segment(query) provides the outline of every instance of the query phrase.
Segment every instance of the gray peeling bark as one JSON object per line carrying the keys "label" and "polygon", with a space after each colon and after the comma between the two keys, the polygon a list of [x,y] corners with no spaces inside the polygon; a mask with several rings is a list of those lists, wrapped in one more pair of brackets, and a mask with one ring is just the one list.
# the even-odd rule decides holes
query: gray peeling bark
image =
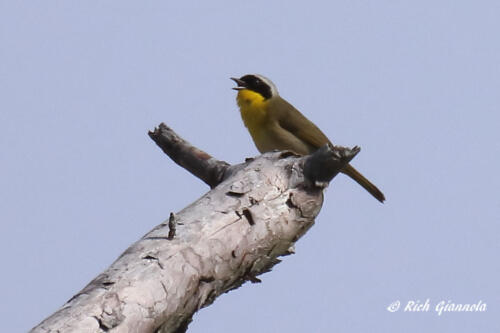
{"label": "gray peeling bark", "polygon": [[129,248],[106,270],[98,276],[57,311],[34,328],[33,332],[185,332],[194,312],[210,304],[221,294],[238,287],[247,281],[259,282],[258,275],[269,270],[280,261],[278,257],[293,253],[293,245],[313,224],[323,202],[323,187],[360,151],[357,147],[353,149],[325,146],[311,156],[300,157],[288,152],[268,153],[235,166],[217,160],[186,142],[162,123],[150,136],[174,161],[208,184],[212,189],[198,200],[153,229]]}

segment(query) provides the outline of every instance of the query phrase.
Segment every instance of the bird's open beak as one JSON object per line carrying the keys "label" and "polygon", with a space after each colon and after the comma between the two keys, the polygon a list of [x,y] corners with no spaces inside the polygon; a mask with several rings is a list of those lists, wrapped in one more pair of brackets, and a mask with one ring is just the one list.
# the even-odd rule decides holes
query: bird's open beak
{"label": "bird's open beak", "polygon": [[241,90],[246,88],[246,84],[243,80],[236,78],[231,77],[230,79],[234,81],[239,86],[231,88],[234,90]]}

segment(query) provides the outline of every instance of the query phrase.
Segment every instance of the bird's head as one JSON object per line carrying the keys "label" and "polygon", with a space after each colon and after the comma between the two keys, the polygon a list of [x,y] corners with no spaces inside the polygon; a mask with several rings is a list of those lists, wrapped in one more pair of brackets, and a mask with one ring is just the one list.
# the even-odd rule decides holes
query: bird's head
{"label": "bird's head", "polygon": [[261,75],[257,74],[248,74],[238,78],[230,78],[237,83],[237,87],[231,88],[240,92],[246,90],[254,92],[261,95],[264,100],[269,99],[273,97],[279,96],[277,89],[273,82],[267,78]]}

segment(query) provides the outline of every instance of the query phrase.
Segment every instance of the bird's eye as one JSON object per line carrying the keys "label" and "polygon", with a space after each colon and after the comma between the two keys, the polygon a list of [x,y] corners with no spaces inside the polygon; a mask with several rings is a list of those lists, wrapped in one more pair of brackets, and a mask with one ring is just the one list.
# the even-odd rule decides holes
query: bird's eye
{"label": "bird's eye", "polygon": [[257,85],[258,85],[262,82],[261,81],[260,79],[255,79],[255,82],[253,82]]}

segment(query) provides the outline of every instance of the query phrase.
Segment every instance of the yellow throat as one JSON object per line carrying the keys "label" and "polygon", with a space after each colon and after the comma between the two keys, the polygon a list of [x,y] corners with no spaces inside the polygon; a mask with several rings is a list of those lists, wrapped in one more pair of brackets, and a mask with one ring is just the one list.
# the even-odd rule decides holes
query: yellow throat
{"label": "yellow throat", "polygon": [[260,94],[256,92],[246,89],[238,90],[237,99],[237,103],[239,107],[242,118],[245,125],[253,137],[263,126],[266,121],[267,113],[267,107],[268,101]]}

